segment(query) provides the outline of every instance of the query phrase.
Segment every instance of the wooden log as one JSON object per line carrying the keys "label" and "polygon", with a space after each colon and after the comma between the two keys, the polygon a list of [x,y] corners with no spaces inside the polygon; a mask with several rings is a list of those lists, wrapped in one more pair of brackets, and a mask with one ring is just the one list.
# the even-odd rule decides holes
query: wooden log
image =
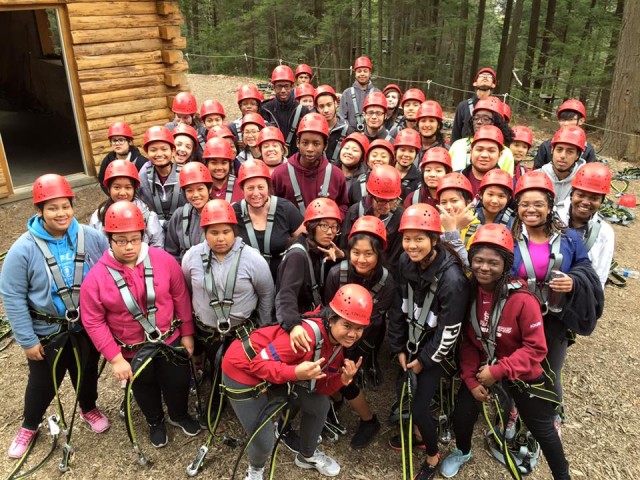
{"label": "wooden log", "polygon": [[94,1],[83,3],[71,3],[67,6],[70,17],[109,15],[117,16],[124,15],[130,15],[151,14],[156,13],[156,6],[154,1],[136,2],[132,3],[127,1]]}
{"label": "wooden log", "polygon": [[[70,22],[72,30],[95,30],[108,25],[109,31],[113,28],[135,28],[157,26],[179,26],[183,23],[183,19],[181,15],[158,16],[156,13],[147,15],[121,15],[116,17],[107,15],[80,17],[71,17]],[[106,35],[111,41],[114,37],[110,35]],[[103,34],[107,31],[103,29]]]}
{"label": "wooden log", "polygon": [[127,53],[118,54],[95,56],[81,56],[75,57],[78,71],[110,67],[115,65],[122,66],[152,64],[162,62],[163,60],[162,52],[158,51],[153,51],[149,52]]}
{"label": "wooden log", "polygon": [[149,110],[158,109],[166,106],[166,96],[140,100],[130,99],[129,101],[125,101],[92,107],[85,108],[86,117],[89,120],[100,118],[115,116],[122,116],[130,113],[141,112]]}
{"label": "wooden log", "polygon": [[107,35],[103,25],[103,28],[91,30],[72,30],[71,33],[73,44],[102,43],[109,42],[115,38],[121,41],[158,38],[158,27],[130,28],[110,28]]}
{"label": "wooden log", "polygon": [[76,56],[93,56],[115,54],[142,52],[161,50],[177,50],[186,48],[186,40],[183,36],[169,41],[166,41],[159,38],[125,41],[121,41],[93,44],[88,44],[78,45],[73,48]]}
{"label": "wooden log", "polygon": [[186,79],[184,74],[180,73],[165,73],[164,77],[164,81],[165,85],[172,87],[176,87],[182,85],[186,83]]}
{"label": "wooden log", "polygon": [[161,84],[162,85],[149,86],[119,90],[115,90],[108,92],[99,93],[84,95],[83,98],[85,107],[88,107],[107,104],[127,100],[132,98],[139,99],[158,97],[169,94],[170,90],[165,85]]}
{"label": "wooden log", "polygon": [[157,1],[157,13],[160,15],[168,15],[173,14],[180,11],[178,2],[168,1]]}
{"label": "wooden log", "polygon": [[87,121],[87,126],[89,131],[103,130],[107,130],[110,125],[117,121],[124,121],[128,123],[132,126],[143,122],[156,121],[158,125],[163,125],[168,122],[174,117],[169,108],[163,107],[157,109],[125,114],[123,115],[101,118]]}
{"label": "wooden log", "polygon": [[164,84],[164,74],[158,74],[154,75],[147,75],[135,77],[123,78],[107,80],[89,81],[81,83],[80,86],[82,92],[86,103],[87,94],[88,95],[97,93],[117,91],[140,87],[162,85]]}
{"label": "wooden log", "polygon": [[[167,123],[168,119],[164,118],[152,120],[141,123],[130,125],[134,136],[141,138],[149,127],[157,125],[163,125]],[[111,145],[108,139],[108,129],[103,129],[90,132],[90,137],[93,145],[111,148]]]}
{"label": "wooden log", "polygon": [[158,27],[160,38],[168,40],[180,37],[180,27],[174,26],[160,26]]}
{"label": "wooden log", "polygon": [[178,73],[188,71],[189,67],[188,63],[186,61],[182,61],[177,63],[168,65],[165,66],[165,71],[171,73]]}
{"label": "wooden log", "polygon": [[179,50],[165,50],[161,52],[162,58],[163,63],[168,64],[174,64],[183,61],[184,57],[183,52]]}
{"label": "wooden log", "polygon": [[[107,80],[140,76],[144,76],[162,74],[168,69],[165,65],[161,63],[156,64],[136,65],[121,67],[115,67],[87,70],[78,72],[79,82],[92,81]],[[181,64],[175,64],[170,67],[173,68]]]}

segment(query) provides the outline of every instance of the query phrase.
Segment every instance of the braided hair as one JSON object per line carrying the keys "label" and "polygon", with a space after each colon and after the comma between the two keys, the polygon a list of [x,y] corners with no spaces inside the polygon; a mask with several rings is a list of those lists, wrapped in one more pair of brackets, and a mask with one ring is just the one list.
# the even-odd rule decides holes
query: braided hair
{"label": "braided hair", "polygon": [[[544,224],[544,232],[547,237],[551,237],[555,233],[563,234],[567,227],[558,216],[556,212],[553,209],[554,202],[553,195],[549,192],[545,192],[545,196],[549,209],[549,213]],[[522,240],[523,224],[519,214],[517,214],[512,227],[512,234],[515,241]],[[518,209],[522,193],[515,198],[515,209]]]}

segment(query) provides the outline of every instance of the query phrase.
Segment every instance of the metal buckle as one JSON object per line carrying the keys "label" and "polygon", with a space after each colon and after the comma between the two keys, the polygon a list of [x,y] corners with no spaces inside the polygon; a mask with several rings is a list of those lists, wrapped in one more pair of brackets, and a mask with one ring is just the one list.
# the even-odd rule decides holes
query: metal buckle
{"label": "metal buckle", "polygon": [[79,319],[80,318],[79,307],[75,310],[66,310],[65,312],[65,316],[66,320],[70,323],[76,323]]}
{"label": "metal buckle", "polygon": [[[418,351],[419,347],[419,343],[414,343],[410,341],[407,341],[406,346],[407,350],[411,355],[415,355]],[[413,344],[413,348],[412,346]]]}
{"label": "metal buckle", "polygon": [[154,332],[150,333],[145,330],[145,336],[146,340],[150,343],[160,343],[162,340],[162,334],[158,327],[155,327]]}
{"label": "metal buckle", "polygon": [[226,335],[231,329],[231,322],[227,320],[228,321],[222,322],[218,322],[217,329],[220,333],[222,335]]}

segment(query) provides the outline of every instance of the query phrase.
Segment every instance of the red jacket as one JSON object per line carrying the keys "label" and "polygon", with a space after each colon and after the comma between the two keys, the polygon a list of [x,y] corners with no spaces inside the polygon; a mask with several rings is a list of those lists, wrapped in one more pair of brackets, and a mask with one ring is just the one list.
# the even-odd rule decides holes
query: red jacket
{"label": "red jacket", "polygon": [[[511,293],[504,307],[497,330],[495,356],[498,360],[496,364],[489,367],[493,378],[497,381],[504,379],[512,380],[517,379],[528,381],[538,378],[543,372],[540,364],[546,356],[547,350],[543,322],[538,300],[524,288]],[[467,320],[460,355],[461,378],[470,390],[480,385],[475,376],[480,366],[488,360],[482,345],[478,340],[470,320]],[[477,315],[483,335],[487,333],[488,322],[480,312],[482,308],[478,305]]]}
{"label": "red jacket", "polygon": [[[299,162],[299,154],[295,154],[287,159],[294,169],[296,177],[305,206],[320,196],[326,168],[332,169],[327,196],[335,201],[344,216],[348,207],[348,199],[345,176],[339,168],[329,163],[327,158],[323,155],[318,167],[314,169],[305,168]],[[274,194],[291,201],[294,205],[298,206],[289,174],[287,164],[283,163],[274,169],[271,178]]]}
{"label": "red jacket", "polygon": [[[234,340],[225,354],[222,365],[223,372],[235,381],[246,385],[255,386],[263,381],[267,381],[274,384],[281,384],[298,381],[295,372],[296,366],[304,361],[312,361],[314,354],[314,344],[315,336],[311,327],[305,321],[302,325],[312,340],[310,351],[294,353],[290,345],[290,335],[279,326],[270,326],[257,329],[250,336],[252,344],[257,356],[250,362],[240,341]],[[344,357],[341,350],[323,372],[328,375],[316,383],[316,393],[330,395],[339,390],[343,385],[341,378],[341,370]],[[325,359],[324,367],[329,360],[336,346],[331,341],[321,319],[317,318],[310,318],[319,325],[323,341],[320,357]]]}

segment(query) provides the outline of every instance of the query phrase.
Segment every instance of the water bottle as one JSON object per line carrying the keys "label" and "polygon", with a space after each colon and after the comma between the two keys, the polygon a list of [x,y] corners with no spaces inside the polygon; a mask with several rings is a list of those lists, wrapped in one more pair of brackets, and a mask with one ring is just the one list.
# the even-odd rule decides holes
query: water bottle
{"label": "water bottle", "polygon": [[620,267],[616,267],[613,271],[617,274],[623,277],[636,279],[640,278],[640,272],[635,270],[632,270]]}
{"label": "water bottle", "polygon": [[[565,293],[557,292],[553,291],[549,286],[547,306],[549,312],[556,313],[562,312],[564,306],[565,300]],[[564,277],[563,273],[557,270],[552,270],[551,274],[549,279],[550,281],[555,279]]]}

